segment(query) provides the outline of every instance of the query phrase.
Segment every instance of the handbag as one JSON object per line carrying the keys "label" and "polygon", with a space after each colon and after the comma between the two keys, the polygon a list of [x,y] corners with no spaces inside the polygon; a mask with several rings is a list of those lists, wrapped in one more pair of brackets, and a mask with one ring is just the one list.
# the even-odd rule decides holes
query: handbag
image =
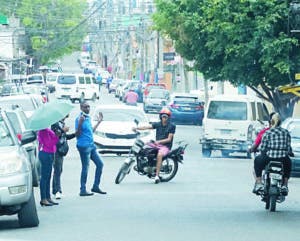
{"label": "handbag", "polygon": [[57,153],[62,156],[66,156],[68,152],[69,148],[66,137],[67,136],[63,135],[59,138],[59,140],[56,146],[57,148]]}

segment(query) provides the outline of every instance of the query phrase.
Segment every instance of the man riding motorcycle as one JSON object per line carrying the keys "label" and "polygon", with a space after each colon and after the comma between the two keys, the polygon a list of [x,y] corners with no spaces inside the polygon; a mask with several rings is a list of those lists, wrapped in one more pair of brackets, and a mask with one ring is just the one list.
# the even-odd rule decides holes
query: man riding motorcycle
{"label": "man riding motorcycle", "polygon": [[156,129],[156,140],[154,143],[150,143],[151,146],[156,148],[158,149],[157,160],[156,169],[155,184],[158,184],[160,181],[159,174],[162,162],[163,157],[167,155],[171,149],[176,128],[176,126],[170,122],[171,111],[167,108],[163,108],[159,113],[160,122],[156,122],[149,126],[146,126],[133,128],[134,131],[139,130]]}
{"label": "man riding motorcycle", "polygon": [[275,112],[271,119],[271,128],[264,133],[261,144],[259,148],[261,152],[261,154],[257,156],[254,161],[254,166],[256,177],[256,181],[254,186],[253,193],[256,193],[263,189],[262,178],[262,172],[266,165],[271,161],[278,161],[283,163],[284,175],[284,180],[282,188],[282,191],[286,196],[288,192],[288,180],[290,176],[291,168],[291,161],[288,155],[292,155],[291,141],[291,137],[288,130],[284,129],[285,128],[280,127],[281,121],[280,115]]}

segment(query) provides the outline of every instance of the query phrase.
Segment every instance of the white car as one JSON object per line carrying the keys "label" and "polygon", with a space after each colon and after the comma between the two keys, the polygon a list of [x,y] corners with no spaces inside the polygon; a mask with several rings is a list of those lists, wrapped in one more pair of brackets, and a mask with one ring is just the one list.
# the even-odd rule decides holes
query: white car
{"label": "white car", "polygon": [[[139,121],[139,126],[150,125],[149,121],[146,115],[143,110],[137,107],[120,105],[100,105],[96,107],[95,111],[92,116],[93,127],[94,126],[100,111],[103,113],[103,120],[94,133],[94,140],[97,147],[99,153],[114,153],[119,155],[123,154],[127,154],[134,143],[138,134],[134,133],[131,128],[136,127],[135,119]],[[146,131],[142,131],[140,137],[144,143],[148,142],[155,139],[154,130],[148,130]]]}
{"label": "white car", "polygon": [[27,118],[30,118],[33,113],[39,106],[43,105],[42,97],[41,95],[31,94],[23,94],[21,95],[9,96],[1,97],[0,100],[0,108],[7,109],[14,109],[15,107],[19,107],[23,110],[26,115]]}

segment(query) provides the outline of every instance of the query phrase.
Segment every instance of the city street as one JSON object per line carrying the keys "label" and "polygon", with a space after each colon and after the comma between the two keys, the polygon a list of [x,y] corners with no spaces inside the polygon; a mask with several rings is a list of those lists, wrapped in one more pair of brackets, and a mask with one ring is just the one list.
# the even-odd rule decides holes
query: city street
{"label": "city street", "polygon": [[[90,241],[94,240],[109,241],[182,241],[186,240],[197,241],[253,241],[268,240],[277,241],[298,239],[298,229],[300,221],[300,179],[292,178],[289,186],[290,192],[285,202],[277,205],[277,210],[274,214],[264,209],[264,203],[251,192],[253,187],[254,181],[252,173],[253,161],[241,155],[223,159],[220,152],[214,152],[211,158],[202,158],[199,140],[203,128],[198,126],[177,125],[175,141],[186,140],[189,144],[185,152],[183,165],[179,165],[178,173],[174,179],[168,183],[153,184],[153,180],[139,175],[133,171],[118,186],[114,182],[115,178],[125,156],[103,155],[104,167],[101,186],[109,194],[84,197],[79,196],[79,181],[81,165],[79,155],[75,146],[75,140],[69,141],[70,150],[64,162],[64,170],[62,176],[63,197],[59,202],[59,206],[47,207],[40,207],[39,202],[39,189],[35,187],[35,195],[40,222],[39,228],[18,229],[18,221],[16,216],[0,216],[0,240],[12,241],[19,240],[27,241],[32,240],[55,241]],[[121,104],[112,94],[108,94],[106,89],[102,88],[101,98],[94,103],[91,102],[91,113],[96,105],[107,104]],[[74,121],[80,110],[79,103],[74,103],[75,107],[68,118],[67,123],[74,132]],[[94,174],[94,165],[91,161],[88,180],[88,186],[92,185]],[[151,113],[150,118],[156,117]]]}
{"label": "city street", "polygon": [[[298,179],[292,179],[290,183],[290,194],[284,203],[278,205],[278,212],[270,213],[264,210],[264,203],[251,193],[253,182],[251,171],[253,161],[243,158],[221,158],[219,153],[214,153],[213,158],[202,158],[198,141],[201,131],[201,127],[189,126],[177,126],[176,140],[186,140],[190,143],[185,154],[184,164],[179,166],[178,175],[169,183],[154,185],[152,180],[131,172],[120,185],[113,184],[115,177],[124,157],[119,157],[112,155],[104,155],[103,160],[105,164],[102,185],[103,189],[109,191],[107,196],[96,195],[89,197],[79,197],[80,160],[76,149],[74,140],[70,141],[71,150],[65,160],[63,178],[63,192],[64,196],[58,207],[37,207],[40,219],[40,227],[30,229],[15,229],[18,225],[16,216],[0,218],[1,240],[68,240],[110,240],[114,241],[157,240],[224,240],[252,240],[255,235],[261,241],[266,234],[271,240],[295,240],[300,219],[299,195],[300,183]],[[95,104],[118,102],[103,90],[101,100]],[[75,103],[75,107],[67,122],[74,129],[73,121],[79,110],[79,105]],[[94,167],[91,163],[88,184],[92,184],[94,171]],[[38,204],[40,190],[36,189],[36,199]]]}

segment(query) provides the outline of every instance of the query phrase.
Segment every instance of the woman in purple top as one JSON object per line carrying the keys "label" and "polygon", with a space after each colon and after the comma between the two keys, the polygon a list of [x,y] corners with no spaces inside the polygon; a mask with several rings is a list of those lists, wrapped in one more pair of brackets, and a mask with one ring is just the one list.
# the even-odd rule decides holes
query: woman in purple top
{"label": "woman in purple top", "polygon": [[50,184],[52,168],[54,158],[54,154],[56,151],[56,145],[59,139],[58,135],[53,131],[49,128],[48,128],[38,131],[39,152],[38,156],[41,164],[41,169],[40,190],[41,200],[40,202],[41,206],[48,206],[57,205],[59,204],[51,200],[50,191]]}

